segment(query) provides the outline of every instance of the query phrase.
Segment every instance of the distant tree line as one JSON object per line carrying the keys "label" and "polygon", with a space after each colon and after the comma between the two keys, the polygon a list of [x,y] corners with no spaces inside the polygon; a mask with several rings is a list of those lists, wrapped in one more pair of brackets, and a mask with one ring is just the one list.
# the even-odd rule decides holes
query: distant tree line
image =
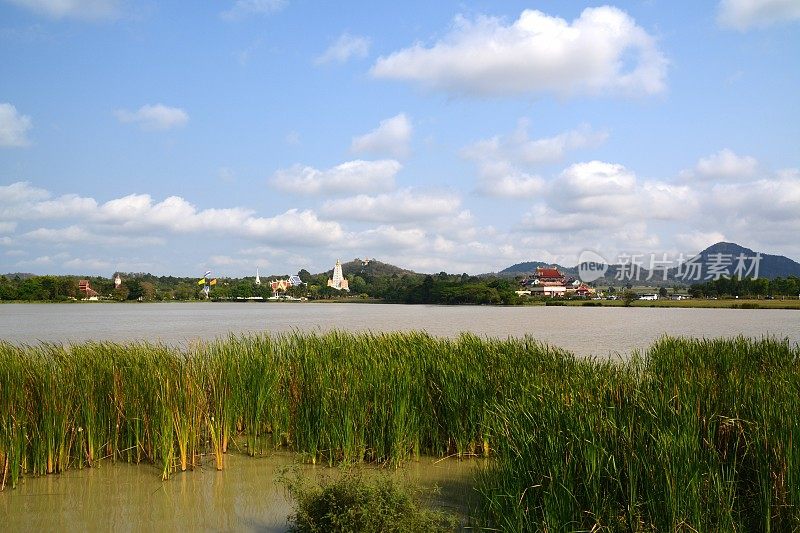
{"label": "distant tree line", "polygon": [[772,279],[760,278],[756,279],[746,278],[740,280],[735,278],[722,278],[691,286],[688,290],[693,297],[727,297],[756,298],[768,296],[777,297],[797,297],[800,293],[800,279],[796,276],[791,276],[784,278],[779,277]]}
{"label": "distant tree line", "polygon": [[[350,292],[340,291],[327,286],[331,273],[312,274],[306,270],[300,270],[299,275],[304,284],[286,290],[286,296],[316,300],[351,298],[374,299],[394,303],[425,304],[481,304],[510,305],[520,303],[515,291],[517,284],[514,280],[447,274],[443,272],[436,275],[400,274],[371,276],[365,273],[347,275]],[[60,301],[79,300],[86,297],[78,288],[79,279],[88,279],[91,287],[103,299],[122,301],[182,301],[203,299],[197,278],[159,276],[143,273],[121,274],[122,284],[118,287],[114,286],[113,278],[94,276],[0,276],[0,301]],[[285,279],[289,276],[269,276],[261,278],[261,285],[256,285],[254,277],[218,279],[209,296],[216,300],[232,300],[255,297],[267,298],[273,295],[269,282],[276,279]]]}

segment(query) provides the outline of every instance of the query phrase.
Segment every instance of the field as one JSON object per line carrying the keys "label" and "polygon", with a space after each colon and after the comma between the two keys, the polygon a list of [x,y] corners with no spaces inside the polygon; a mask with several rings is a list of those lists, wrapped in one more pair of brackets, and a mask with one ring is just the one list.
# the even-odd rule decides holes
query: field
{"label": "field", "polygon": [[225,468],[225,454],[232,448],[254,455],[278,448],[293,450],[311,462],[342,463],[375,462],[398,466],[417,455],[488,455],[491,459],[475,480],[480,503],[473,513],[477,523],[505,530],[607,530],[790,531],[800,529],[800,449],[793,444],[800,438],[800,348],[781,341],[662,339],[645,352],[623,362],[587,360],[528,338],[501,340],[464,335],[452,341],[420,333],[360,334],[336,333],[235,337],[182,349],[146,343],[14,346],[0,343],[0,465],[3,488],[14,487],[23,476],[44,476],[106,460],[157,463],[164,479],[197,466],[203,455],[213,456],[217,469]]}

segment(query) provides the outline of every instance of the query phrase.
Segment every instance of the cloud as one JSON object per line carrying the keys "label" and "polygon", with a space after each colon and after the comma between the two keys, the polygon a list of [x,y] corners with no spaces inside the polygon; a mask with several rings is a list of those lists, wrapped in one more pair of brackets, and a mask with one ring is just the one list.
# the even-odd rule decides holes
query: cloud
{"label": "cloud", "polygon": [[377,128],[366,134],[352,138],[351,152],[358,153],[368,153],[376,155],[387,155],[399,158],[407,156],[410,150],[409,145],[413,129],[411,122],[404,112],[380,121]]}
{"label": "cloud", "polygon": [[6,0],[6,1],[43,15],[58,19],[63,18],[73,18],[86,20],[113,19],[118,17],[121,13],[121,2],[117,0]]}
{"label": "cloud", "polygon": [[583,148],[590,148],[600,146],[608,137],[607,132],[595,131],[589,125],[584,124],[573,130],[567,131],[555,136],[536,139],[530,139],[528,133],[529,120],[521,118],[515,131],[508,135],[496,136],[489,139],[481,140],[465,147],[461,151],[461,155],[468,159],[480,161],[492,160],[509,161],[515,164],[532,165],[561,161],[568,152]]}
{"label": "cloud", "polygon": [[251,271],[250,275],[254,275],[256,267],[263,268],[268,267],[271,263],[267,258],[263,257],[254,258],[250,257],[245,258],[233,257],[226,255],[212,255],[208,260],[208,264],[218,267],[233,267],[246,272]]}
{"label": "cloud", "polygon": [[488,196],[504,198],[532,198],[537,196],[544,190],[545,182],[541,177],[527,174],[509,174],[490,180],[484,179],[477,188],[478,192]]}
{"label": "cloud", "polygon": [[94,233],[79,225],[73,225],[62,228],[40,228],[27,232],[21,236],[28,241],[35,241],[59,245],[70,244],[85,244],[134,247],[145,246],[160,246],[166,244],[162,237],[144,236],[131,236]]}
{"label": "cloud", "polygon": [[580,213],[590,213],[615,216],[621,221],[636,219],[681,219],[687,217],[696,210],[697,204],[689,187],[654,181],[640,182],[634,173],[622,165],[595,160],[571,165],[564,170],[551,185],[549,200],[551,205],[563,212]]}
{"label": "cloud", "polygon": [[391,190],[394,186],[395,176],[403,166],[397,160],[381,160],[373,161],[355,160],[346,162],[326,170],[320,170],[309,166],[295,165],[289,168],[276,171],[270,181],[271,185],[277,189],[292,193],[305,195],[326,194],[369,193]]}
{"label": "cloud", "polygon": [[572,23],[534,10],[525,10],[511,25],[499,18],[482,16],[474,20],[458,17],[449,33],[429,48],[419,44],[379,58],[371,70],[373,77],[411,81],[426,87],[451,93],[479,96],[495,96],[552,93],[561,96],[572,96],[578,94],[655,94],[665,90],[667,61],[651,36],[623,11],[613,7],[586,8]]}
{"label": "cloud", "polygon": [[220,14],[222,18],[228,20],[237,20],[245,18],[252,15],[267,15],[280,10],[287,4],[286,0],[236,0],[231,8]]}
{"label": "cloud", "polygon": [[6,202],[14,201],[0,209],[0,218],[9,219],[18,218],[32,220],[65,219],[75,220],[75,224],[62,228],[39,228],[22,234],[27,240],[56,243],[68,242],[139,246],[165,243],[165,232],[179,234],[221,234],[249,239],[279,243],[290,243],[300,246],[312,246],[332,242],[344,235],[339,223],[320,220],[313,211],[292,209],[270,217],[257,216],[254,210],[241,207],[199,209],[182,197],[172,195],[157,203],[149,194],[132,194],[99,204],[96,200],[71,194],[52,200],[45,199],[50,193],[21,182],[0,188],[0,199],[4,190],[9,192]]}
{"label": "cloud", "polygon": [[523,228],[532,229],[544,232],[571,232],[594,228],[606,228],[620,226],[620,220],[612,215],[601,215],[578,212],[560,212],[550,207],[545,203],[538,203],[529,212],[525,214],[522,220]]}
{"label": "cloud", "polygon": [[292,146],[299,146],[301,143],[301,138],[300,134],[296,131],[291,131],[287,133],[284,139],[287,145]]}
{"label": "cloud", "polygon": [[16,182],[9,185],[0,186],[0,205],[15,205],[21,203],[32,201],[47,199],[51,195],[47,190],[35,187],[28,182]]}
{"label": "cloud", "polygon": [[93,258],[86,259],[84,258],[73,258],[62,263],[62,266],[73,270],[90,271],[94,272],[111,269],[112,267],[111,263],[105,260]]}
{"label": "cloud", "polygon": [[357,234],[354,238],[349,240],[352,246],[356,246],[362,248],[387,250],[405,250],[418,247],[426,242],[426,232],[420,228],[403,229],[392,226],[384,225],[375,228],[366,230]]}
{"label": "cloud", "polygon": [[498,135],[491,138],[478,141],[462,148],[460,153],[463,158],[476,161],[480,178],[477,191],[484,195],[507,198],[531,198],[540,194],[544,186],[544,180],[540,177],[521,170],[519,167],[533,167],[562,160],[568,152],[579,149],[597,146],[604,142],[609,134],[595,131],[588,125],[583,125],[573,130],[567,131],[552,137],[530,139],[528,132],[529,121],[521,118],[515,131],[507,135]]}
{"label": "cloud", "polygon": [[330,217],[338,219],[385,223],[390,222],[420,222],[442,217],[451,217],[457,213],[460,206],[460,198],[451,194],[419,194],[407,188],[390,194],[384,194],[373,196],[364,195],[328,201],[323,205],[322,213]]}
{"label": "cloud", "polygon": [[17,224],[17,222],[0,222],[0,234],[3,234],[12,233],[16,230]]}
{"label": "cloud", "polygon": [[19,113],[13,105],[9,103],[0,103],[0,147],[23,147],[31,144],[27,136],[28,131],[32,128],[32,121],[30,117]]}
{"label": "cloud", "polygon": [[[541,200],[522,218],[522,228],[545,232],[587,232],[630,231],[631,224],[644,224],[648,221],[686,221],[699,212],[699,202],[690,186],[651,180],[640,181],[633,172],[622,165],[595,160],[571,165],[562,171],[556,178],[549,182],[537,196]],[[637,232],[639,244],[654,240],[642,230]],[[620,237],[621,243],[626,240]]]}
{"label": "cloud", "polygon": [[127,123],[138,123],[143,130],[165,130],[183,126],[189,121],[189,115],[182,108],[171,107],[160,104],[152,105],[148,104],[143,106],[134,112],[122,109],[115,111],[115,115],[120,122]]}
{"label": "cloud", "polygon": [[369,38],[361,36],[355,36],[345,32],[320,55],[313,61],[317,65],[321,65],[333,63],[343,64],[352,58],[364,58],[368,55],[371,43]]}
{"label": "cloud", "polygon": [[689,233],[683,233],[676,235],[676,244],[689,253],[701,251],[714,243],[726,241],[725,235],[717,231],[705,232],[696,230]]}
{"label": "cloud", "polygon": [[91,234],[85,229],[78,226],[68,226],[70,227],[56,229],[52,228],[41,228],[25,233],[22,237],[35,240],[49,242],[80,242],[89,240]]}
{"label": "cloud", "polygon": [[227,167],[220,167],[217,172],[217,176],[219,180],[225,183],[230,184],[236,182],[236,173],[231,169]]}
{"label": "cloud", "polygon": [[754,27],[765,27],[776,24],[800,20],[800,4],[795,0],[722,0],[718,5],[718,13],[717,20],[721,27],[744,31]]}
{"label": "cloud", "polygon": [[53,257],[49,256],[40,256],[30,260],[23,260],[18,262],[15,266],[46,266],[53,265],[54,261]]}
{"label": "cloud", "polygon": [[732,181],[738,181],[752,178],[756,176],[759,170],[758,161],[752,156],[740,156],[728,149],[724,149],[716,153],[699,160],[695,167],[694,171],[685,171],[681,173],[681,177],[686,180],[695,180],[704,181],[709,180]]}
{"label": "cloud", "polygon": [[768,232],[772,223],[788,222],[796,226],[800,231],[800,180],[777,177],[778,178],[764,179],[743,183],[726,183],[715,185],[708,194],[706,202],[709,210],[720,215],[736,219],[741,224],[748,224]]}

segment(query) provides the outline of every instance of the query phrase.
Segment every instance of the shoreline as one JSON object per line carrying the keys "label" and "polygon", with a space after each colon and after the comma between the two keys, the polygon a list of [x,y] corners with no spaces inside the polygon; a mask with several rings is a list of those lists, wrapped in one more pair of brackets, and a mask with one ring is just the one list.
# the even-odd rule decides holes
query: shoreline
{"label": "shoreline", "polygon": [[[173,300],[127,301],[99,300],[95,301],[79,300],[56,300],[40,301],[18,300],[0,300],[0,305],[11,304],[77,304],[81,305],[100,304],[123,304],[127,305],[148,304],[174,304],[178,303],[195,304],[199,303],[272,304],[377,304],[409,306],[474,307],[490,307],[503,308],[526,307],[626,307],[623,300],[590,300],[586,299],[566,300],[560,299],[525,301],[515,305],[471,304],[414,304],[387,301],[378,299],[343,298],[341,299],[325,299],[302,301],[273,301],[269,300],[259,301],[215,300]],[[752,310],[759,309],[800,310],[800,299],[747,299],[725,298],[723,299],[702,299],[633,301],[628,307],[639,308],[687,308],[710,309],[739,309]]]}

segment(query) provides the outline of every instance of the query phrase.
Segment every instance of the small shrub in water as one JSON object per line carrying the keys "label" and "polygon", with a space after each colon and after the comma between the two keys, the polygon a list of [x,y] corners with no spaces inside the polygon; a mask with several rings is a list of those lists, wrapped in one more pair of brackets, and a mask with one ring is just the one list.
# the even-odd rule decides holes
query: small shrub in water
{"label": "small shrub in water", "polygon": [[430,509],[422,501],[420,490],[401,483],[384,475],[372,480],[367,479],[360,473],[351,471],[336,479],[324,481],[320,485],[311,483],[301,477],[284,480],[295,503],[295,512],[288,517],[292,524],[291,531],[300,533],[343,532],[375,533],[389,531],[400,533],[434,533],[454,531],[458,525],[456,518],[444,512]]}

